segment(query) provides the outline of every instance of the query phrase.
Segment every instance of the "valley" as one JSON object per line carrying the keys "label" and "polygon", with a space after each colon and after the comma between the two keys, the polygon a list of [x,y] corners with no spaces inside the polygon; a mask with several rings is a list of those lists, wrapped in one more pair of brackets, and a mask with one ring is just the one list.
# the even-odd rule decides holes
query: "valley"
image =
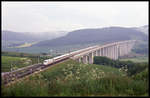
{"label": "valley", "polygon": [[[71,59],[68,59],[67,61],[54,65],[43,71],[32,75],[26,78],[21,79],[11,85],[6,86],[2,84],[2,95],[5,96],[147,96],[148,94],[148,55],[138,54],[134,51],[132,51],[130,54],[122,57],[118,60],[113,60],[106,57],[100,56],[98,56],[94,57],[94,63],[92,64],[88,64],[80,63]],[[12,69],[14,70],[21,67],[28,66],[35,63],[36,65],[39,61],[41,63],[46,59],[52,58],[53,57],[57,55],[52,54],[48,56],[46,53],[36,54],[23,53],[13,52],[2,52],[2,70],[5,72],[12,70],[11,69],[12,60],[14,63],[15,61],[14,65]],[[138,51],[140,45],[136,45],[133,50],[136,49]],[[53,52],[55,51],[50,51]],[[3,79],[2,82],[3,83]]]}
{"label": "valley", "polygon": [[[102,45],[117,41],[128,40],[138,40],[129,55],[120,56],[118,60],[113,60],[102,56],[98,57],[94,57],[94,61],[93,64],[87,64],[76,62],[75,60],[69,59],[67,61],[54,65],[43,71],[35,74],[31,74],[29,77],[21,79],[14,83],[7,86],[7,87],[2,83],[2,95],[5,96],[148,96],[148,62],[149,64],[148,57],[148,40],[146,35],[141,32],[128,28],[112,27],[109,28],[95,29],[88,29],[76,30],[68,33],[67,35],[49,40],[44,40],[38,41],[40,40],[20,41],[7,41],[5,40],[2,44],[2,73],[13,71],[23,67],[29,66],[34,64],[43,63],[44,60],[59,56],[66,53],[69,53],[92,46],[98,45]],[[134,32],[125,34],[124,32]],[[121,33],[115,33],[119,31]]]}
{"label": "valley", "polygon": [[[53,36],[49,33],[42,33],[38,35],[32,34],[33,33],[25,34],[23,31],[21,34],[17,32],[7,31],[3,31],[2,34],[2,51],[24,52],[27,53],[39,53],[43,52],[46,53],[50,53],[50,49],[51,50],[55,51],[52,53],[56,53],[57,52],[62,54],[63,53],[64,53],[78,49],[84,48],[90,46],[94,46],[92,45],[100,44],[98,45],[109,43],[111,42],[124,40],[128,40],[132,39],[141,41],[141,44],[145,44],[148,45],[147,40],[148,42],[148,35],[147,35],[139,30],[132,28],[119,27],[115,27],[111,26],[113,27],[109,27],[94,29],[95,28],[87,29],[81,29],[68,32],[62,31],[63,32],[59,35],[58,36],[54,35]],[[148,29],[148,27],[144,29]],[[127,32],[129,33],[124,33]],[[8,35],[10,36],[5,36]]]}
{"label": "valley", "polygon": [[1,96],[4,97],[79,97],[149,97],[149,16],[149,1],[132,2],[123,1],[109,2],[102,1],[96,2],[92,1],[88,2],[80,1],[82,2],[73,2],[69,1],[65,2],[57,1],[59,2],[43,1],[37,2],[5,1],[1,2],[2,13],[1,47]]}

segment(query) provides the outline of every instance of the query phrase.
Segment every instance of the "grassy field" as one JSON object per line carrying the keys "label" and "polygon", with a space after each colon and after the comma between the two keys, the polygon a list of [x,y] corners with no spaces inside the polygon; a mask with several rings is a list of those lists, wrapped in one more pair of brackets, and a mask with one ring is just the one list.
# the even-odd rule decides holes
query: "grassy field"
{"label": "grassy field", "polygon": [[120,61],[129,61],[138,62],[136,63],[141,62],[148,62],[148,57],[146,56],[140,56],[142,57],[129,58],[124,59],[120,59]]}
{"label": "grassy field", "polygon": [[12,64],[12,68],[15,69],[30,65],[32,63],[31,59],[23,57],[22,58],[20,57],[16,57],[6,56],[2,56],[1,70],[2,72],[6,72],[10,71],[11,67],[11,63]]}
{"label": "grassy field", "polygon": [[42,61],[44,60],[52,57],[43,56],[39,57],[41,56],[38,54],[31,54],[25,53],[11,52],[2,52],[2,57],[1,55],[2,59],[1,66],[2,64],[1,69],[2,72],[6,72],[10,71],[11,67],[11,64],[14,70],[18,68],[25,67],[23,66],[28,66],[33,64],[37,64],[38,62],[40,63],[44,62]]}
{"label": "grassy field", "polygon": [[30,47],[34,44],[39,43],[37,42],[27,43],[27,42],[19,46],[15,46],[14,48],[19,48]]}
{"label": "grassy field", "polygon": [[147,96],[148,94],[148,84],[144,84],[146,83],[141,81],[136,81],[131,78],[127,77],[125,72],[121,71],[116,68],[113,68],[108,66],[104,66],[92,64],[84,64],[76,62],[72,60],[68,60],[68,61],[50,67],[50,68],[43,72],[36,74],[33,75],[28,78],[22,80],[15,84],[8,87],[4,87],[2,84],[2,96],[140,96],[138,95]]}

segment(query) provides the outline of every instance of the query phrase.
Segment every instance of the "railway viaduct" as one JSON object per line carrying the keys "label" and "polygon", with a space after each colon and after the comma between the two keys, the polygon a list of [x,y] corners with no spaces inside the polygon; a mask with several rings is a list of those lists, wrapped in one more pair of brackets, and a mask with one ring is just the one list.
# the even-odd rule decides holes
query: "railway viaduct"
{"label": "railway viaduct", "polygon": [[128,40],[124,41],[121,41],[108,44],[104,45],[101,45],[96,47],[92,49],[88,49],[88,51],[85,51],[73,56],[73,57],[70,58],[79,62],[83,62],[85,64],[89,64],[87,63],[92,64],[93,64],[93,60],[94,56],[105,56],[111,59],[114,59],[115,60],[122,56],[126,55],[131,52],[131,50],[133,47],[136,41],[137,40]]}
{"label": "railway viaduct", "polygon": [[[89,63],[90,64],[94,63],[93,62],[94,55],[95,56],[105,56],[112,59],[116,60],[117,59],[121,56],[123,56],[131,52],[131,50],[133,47],[136,41],[134,40],[129,40],[125,41],[121,41],[107,44],[103,45],[98,45],[82,49],[75,51],[70,53],[69,57],[65,57],[66,59],[70,58],[79,62],[83,62],[85,64]],[[7,84],[8,84],[13,81],[13,78],[18,79],[26,76],[32,74],[37,71],[40,72],[39,69],[42,69],[44,72],[44,68],[43,70],[44,67],[46,70],[48,67],[49,66],[45,66],[43,67],[42,64],[37,64],[33,65],[19,69],[12,72],[8,72],[8,73],[4,75],[3,73],[2,76],[4,79],[4,83]],[[64,58],[64,55],[63,57],[62,57],[58,59]],[[15,83],[15,82],[16,81],[12,82]]]}

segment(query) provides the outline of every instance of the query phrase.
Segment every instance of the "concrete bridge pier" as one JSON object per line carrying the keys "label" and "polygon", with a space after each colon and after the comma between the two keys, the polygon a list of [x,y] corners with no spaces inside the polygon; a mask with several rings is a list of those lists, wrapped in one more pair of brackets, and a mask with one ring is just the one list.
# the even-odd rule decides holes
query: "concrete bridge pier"
{"label": "concrete bridge pier", "polygon": [[98,52],[100,51],[96,50],[96,55],[97,57],[99,53]]}
{"label": "concrete bridge pier", "polygon": [[101,54],[101,50],[99,48],[98,56],[102,55]]}
{"label": "concrete bridge pier", "polygon": [[107,48],[105,46],[104,51],[104,56],[107,57]]}
{"label": "concrete bridge pier", "polygon": [[83,58],[83,63],[86,64],[88,63],[87,56],[88,55],[84,55]]}
{"label": "concrete bridge pier", "polygon": [[112,59],[116,58],[115,57],[114,52],[115,54],[115,48],[116,47],[112,46]]}
{"label": "concrete bridge pier", "polygon": [[108,57],[112,59],[111,54],[111,47],[112,46],[108,47],[108,52],[109,50],[108,54]]}
{"label": "concrete bridge pier", "polygon": [[81,61],[82,63],[81,58],[78,58],[77,60],[80,64]]}
{"label": "concrete bridge pier", "polygon": [[127,52],[126,49],[127,51],[126,42],[124,45],[124,55],[128,54],[125,52]]}
{"label": "concrete bridge pier", "polygon": [[114,46],[112,46],[112,58],[113,60],[115,56],[114,53]]}
{"label": "concrete bridge pier", "polygon": [[118,45],[116,45],[116,61],[119,57],[119,56],[118,53],[119,55],[118,51],[119,53]]}
{"label": "concrete bridge pier", "polygon": [[109,55],[109,51],[107,46],[106,48],[106,55],[108,58]]}
{"label": "concrete bridge pier", "polygon": [[89,53],[89,64],[93,64],[94,60],[93,62],[94,57],[93,53]]}
{"label": "concrete bridge pier", "polygon": [[98,56],[100,56],[100,48],[98,51]]}
{"label": "concrete bridge pier", "polygon": [[106,48],[106,47],[104,47],[104,56],[106,56],[106,51],[107,53]]}
{"label": "concrete bridge pier", "polygon": [[106,48],[104,46],[104,56],[106,56]]}
{"label": "concrete bridge pier", "polygon": [[120,45],[120,56],[123,56],[124,54],[124,49],[123,45]]}
{"label": "concrete bridge pier", "polygon": [[101,48],[101,56],[103,56],[103,48]]}
{"label": "concrete bridge pier", "polygon": [[121,54],[121,49],[120,45],[118,45],[118,50],[119,54],[118,54],[120,58]]}
{"label": "concrete bridge pier", "polygon": [[110,58],[110,50],[108,46],[107,49],[107,57]]}
{"label": "concrete bridge pier", "polygon": [[96,56],[96,51],[95,52],[94,50],[93,55]]}
{"label": "concrete bridge pier", "polygon": [[116,46],[114,44],[114,54],[113,52],[114,58],[112,59],[116,60]]}
{"label": "concrete bridge pier", "polygon": [[109,48],[105,47],[105,52],[106,50],[105,55],[107,58],[108,56],[108,49]]}
{"label": "concrete bridge pier", "polygon": [[110,47],[110,53],[111,51],[110,55],[110,58],[113,59],[113,46]]}
{"label": "concrete bridge pier", "polygon": [[110,47],[107,47],[108,52],[107,53],[107,57],[110,58]]}

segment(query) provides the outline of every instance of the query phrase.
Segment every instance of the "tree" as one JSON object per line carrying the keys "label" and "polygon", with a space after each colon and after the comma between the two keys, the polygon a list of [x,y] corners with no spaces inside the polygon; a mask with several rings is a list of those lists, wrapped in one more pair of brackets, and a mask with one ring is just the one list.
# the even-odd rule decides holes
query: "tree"
{"label": "tree", "polygon": [[43,55],[47,55],[47,53],[40,53]]}

